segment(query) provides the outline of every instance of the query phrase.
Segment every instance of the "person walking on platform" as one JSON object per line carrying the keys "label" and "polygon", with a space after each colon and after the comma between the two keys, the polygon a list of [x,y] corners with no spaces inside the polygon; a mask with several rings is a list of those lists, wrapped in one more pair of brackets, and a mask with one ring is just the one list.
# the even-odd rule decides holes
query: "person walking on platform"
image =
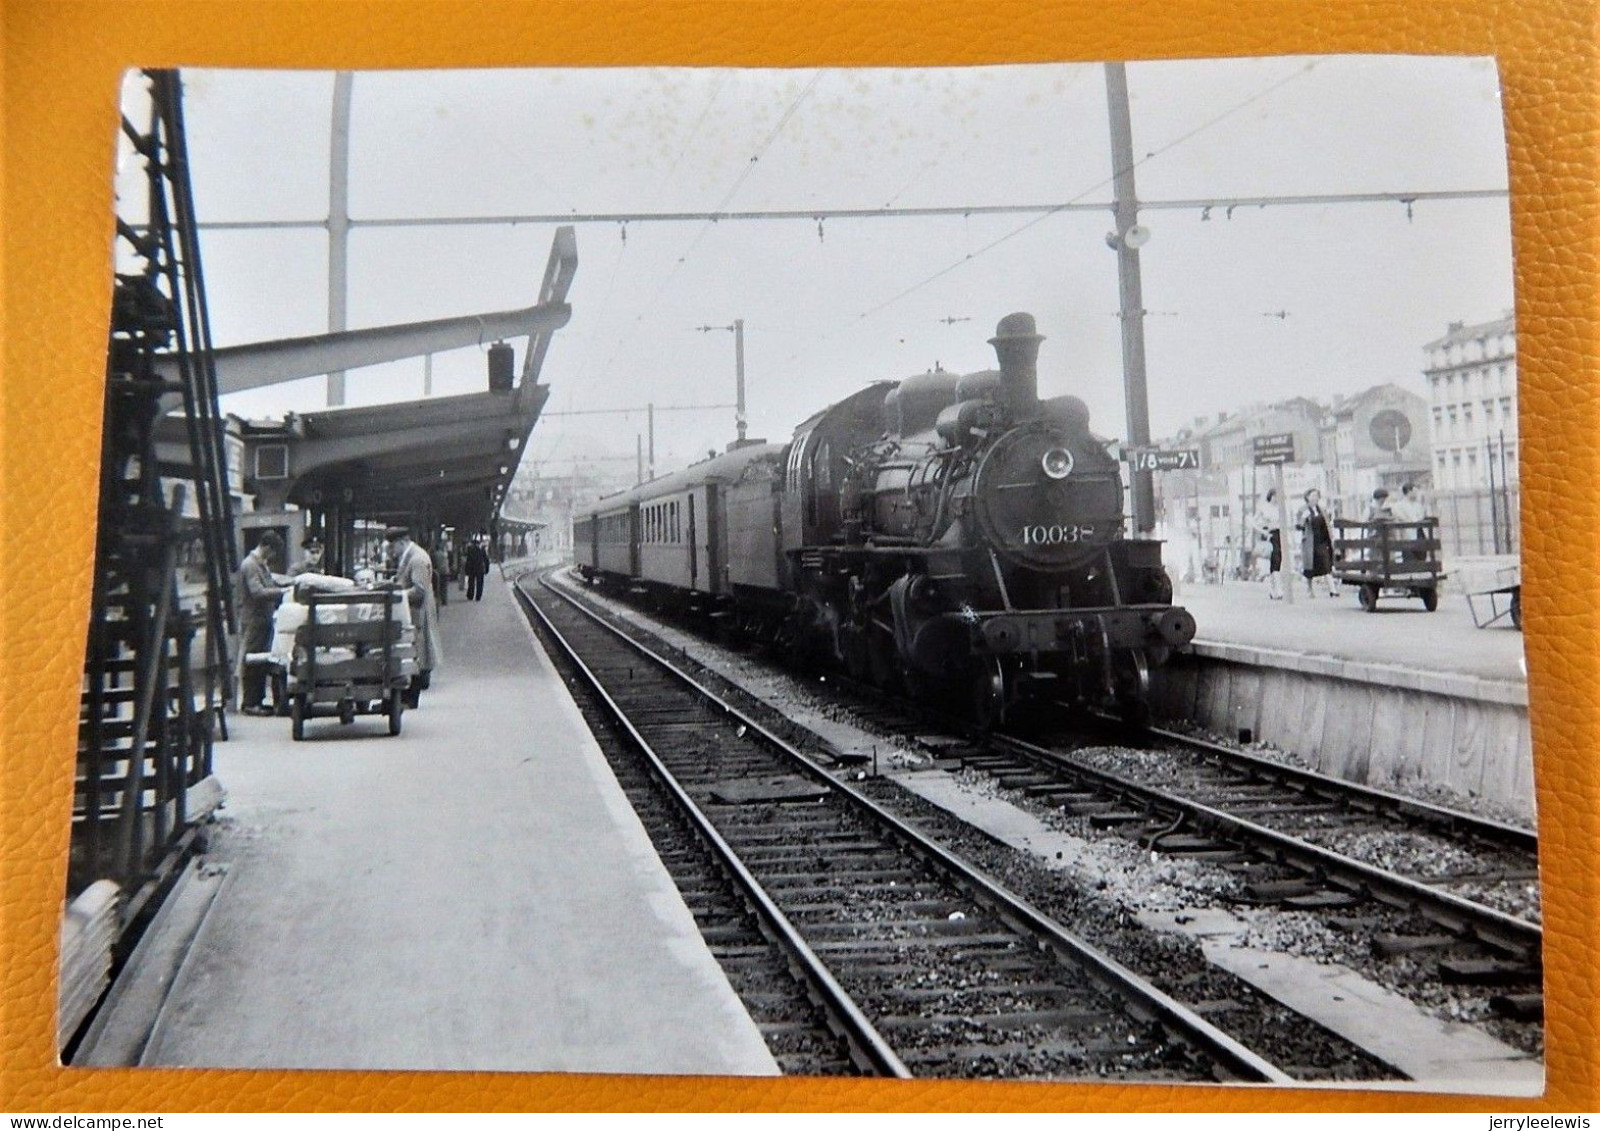
{"label": "person walking on platform", "polygon": [[262,534],[258,543],[244,558],[238,571],[237,602],[239,612],[242,710],[246,715],[269,716],[275,712],[264,703],[268,674],[265,665],[248,663],[247,657],[252,653],[266,652],[270,646],[274,613],[287,589],[279,585],[271,567],[284,552],[284,541],[276,531],[268,530]]}
{"label": "person walking on platform", "polygon": [[434,545],[430,557],[433,573],[433,585],[437,605],[441,608],[448,605],[449,565],[448,556],[442,541],[438,540]]}
{"label": "person walking on platform", "polygon": [[475,538],[465,551],[463,568],[467,579],[467,599],[474,601],[481,601],[484,587],[484,579],[490,568],[489,556],[482,544]]}
{"label": "person walking on platform", "polygon": [[[1314,487],[1306,491],[1296,525],[1301,534],[1302,573],[1306,580],[1308,596],[1315,596],[1314,582],[1317,577],[1331,577],[1333,549],[1330,529],[1326,514],[1322,509],[1320,491]],[[1333,596],[1330,580],[1327,584],[1329,597]]]}
{"label": "person walking on platform", "polygon": [[420,694],[431,685],[431,674],[442,658],[438,629],[437,608],[434,601],[431,560],[429,554],[411,540],[408,527],[389,527],[384,531],[395,570],[393,585],[404,594],[410,606],[414,631],[414,649],[417,672],[403,696],[407,707],[416,708],[420,703]]}
{"label": "person walking on platform", "polygon": [[1268,561],[1268,592],[1270,600],[1279,600],[1283,597],[1280,590],[1280,576],[1282,568],[1282,550],[1281,533],[1275,507],[1276,489],[1268,489],[1263,504],[1256,509],[1255,528],[1259,540],[1266,542],[1269,548]]}

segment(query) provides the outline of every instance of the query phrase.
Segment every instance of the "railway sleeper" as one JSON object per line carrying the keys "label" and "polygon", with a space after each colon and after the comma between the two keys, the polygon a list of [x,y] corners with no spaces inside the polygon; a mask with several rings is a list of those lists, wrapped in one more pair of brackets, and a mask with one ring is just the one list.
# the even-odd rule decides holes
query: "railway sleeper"
{"label": "railway sleeper", "polygon": [[1307,802],[1286,801],[1279,803],[1269,803],[1257,805],[1229,805],[1230,815],[1243,818],[1269,817],[1292,817],[1325,815],[1344,811],[1344,806],[1330,802]]}
{"label": "railway sleeper", "polygon": [[1077,1008],[1060,1008],[1033,1010],[1016,1010],[1000,1013],[956,1014],[940,1014],[928,1016],[902,1016],[878,1020],[874,1026],[881,1030],[898,1031],[913,1030],[938,1026],[953,1027],[974,1023],[1004,1030],[1040,1030],[1072,1033],[1091,1028],[1103,1029],[1118,1022],[1118,1015],[1108,1011]]}
{"label": "railway sleeper", "polygon": [[1352,907],[1362,902],[1362,897],[1342,891],[1321,890],[1307,894],[1287,897],[1280,901],[1283,907],[1295,910],[1322,910]]}
{"label": "railway sleeper", "polygon": [[[839,908],[838,901],[834,899],[815,902],[793,902],[785,901],[784,913],[792,918],[817,914],[837,915]],[[897,905],[897,909],[908,912],[918,912],[926,914],[944,914],[957,909],[947,901],[932,901],[913,898]],[[880,891],[874,898],[881,898],[884,893]]]}
{"label": "railway sleeper", "polygon": [[1149,812],[1110,808],[1100,811],[1089,814],[1091,827],[1099,829],[1110,828],[1137,823],[1144,823],[1150,820]]}
{"label": "railway sleeper", "polygon": [[1542,1021],[1544,1016],[1544,1001],[1542,992],[1519,994],[1497,995],[1490,998],[1489,1007],[1496,1015],[1517,1021],[1530,1022]]}
{"label": "railway sleeper", "polygon": [[851,857],[866,858],[869,862],[872,857],[885,854],[891,850],[880,841],[843,842],[824,846],[800,846],[775,843],[743,843],[736,833],[731,835],[724,830],[723,837],[739,851],[740,856],[750,865],[777,864],[792,861],[806,864],[819,871],[848,874],[852,870],[847,861]]}
{"label": "railway sleeper", "polygon": [[996,781],[1000,788],[1008,790],[1017,790],[1026,792],[1036,787],[1049,784],[1057,780],[1051,774],[1034,772],[1013,775],[1005,774],[995,775]]}
{"label": "railway sleeper", "polygon": [[1082,988],[1065,986],[1057,982],[1036,982],[1027,983],[1007,982],[982,982],[944,986],[891,986],[879,991],[882,996],[909,1003],[933,1001],[949,997],[953,994],[966,998],[1001,997],[1014,1000],[1040,999],[1049,1001],[1076,1000],[1082,996]]}
{"label": "railway sleeper", "polygon": [[1151,1053],[1170,1046],[1142,1041],[1131,1043],[1111,1039],[1085,1043],[1046,1041],[1042,1038],[1027,1042],[1012,1042],[933,1048],[928,1050],[908,1049],[897,1050],[906,1064],[913,1069],[949,1063],[970,1067],[988,1061],[1018,1061],[1035,1064],[1063,1060],[1092,1069],[1094,1063]]}
{"label": "railway sleeper", "polygon": [[[985,936],[992,928],[992,924],[974,919],[883,918],[874,919],[870,925],[873,930],[906,932],[896,938],[915,942],[944,936],[968,938]],[[852,936],[861,929],[861,924],[824,921],[806,924],[807,934],[822,938]]]}
{"label": "railway sleeper", "polygon": [[1541,969],[1536,965],[1524,962],[1489,959],[1442,959],[1438,965],[1441,980],[1448,984],[1493,985],[1511,985],[1538,983],[1541,979]]}
{"label": "railway sleeper", "polygon": [[[902,955],[909,950],[964,948],[968,950],[990,949],[1002,952],[1019,946],[1017,936],[1009,933],[992,933],[945,936],[931,935],[896,938],[866,938],[820,939],[811,944],[813,950],[862,957],[884,953],[892,958]],[[876,923],[857,924],[859,930],[876,930]]]}
{"label": "railway sleeper", "polygon": [[[814,869],[795,871],[765,871],[761,877],[762,884],[775,893],[780,892],[786,896],[814,896],[838,893],[840,884],[837,879],[821,883]],[[848,877],[853,890],[860,891],[868,884],[893,883],[933,888],[937,887],[936,880],[902,866],[855,871]]]}
{"label": "railway sleeper", "polygon": [[1409,935],[1380,934],[1373,937],[1371,947],[1373,954],[1382,958],[1396,957],[1421,950],[1438,949],[1453,946],[1461,942],[1457,936],[1445,934]]}
{"label": "railway sleeper", "polygon": [[1245,895],[1253,901],[1264,903],[1277,902],[1285,899],[1309,895],[1322,890],[1322,885],[1304,878],[1259,881],[1246,884]]}

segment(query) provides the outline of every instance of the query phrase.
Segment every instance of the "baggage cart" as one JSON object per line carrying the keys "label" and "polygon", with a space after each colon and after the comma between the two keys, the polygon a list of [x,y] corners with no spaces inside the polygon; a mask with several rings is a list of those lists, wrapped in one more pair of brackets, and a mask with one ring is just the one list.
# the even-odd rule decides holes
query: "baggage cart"
{"label": "baggage cart", "polygon": [[1520,566],[1506,566],[1496,571],[1494,584],[1486,588],[1468,591],[1467,599],[1476,627],[1481,629],[1508,618],[1512,627],[1520,631],[1522,627],[1520,590]]}
{"label": "baggage cart", "polygon": [[347,726],[360,714],[386,714],[390,736],[401,734],[405,692],[414,666],[398,602],[406,598],[394,590],[356,590],[332,593],[308,594],[308,621],[297,630],[288,683],[293,740],[303,740],[305,721],[318,717],[336,717]]}
{"label": "baggage cart", "polygon": [[1375,613],[1380,595],[1419,598],[1428,612],[1437,610],[1439,584],[1447,575],[1442,572],[1437,518],[1428,518],[1418,521],[1378,520],[1369,521],[1335,520],[1335,558],[1332,574],[1341,584],[1355,587],[1360,605],[1365,611]]}

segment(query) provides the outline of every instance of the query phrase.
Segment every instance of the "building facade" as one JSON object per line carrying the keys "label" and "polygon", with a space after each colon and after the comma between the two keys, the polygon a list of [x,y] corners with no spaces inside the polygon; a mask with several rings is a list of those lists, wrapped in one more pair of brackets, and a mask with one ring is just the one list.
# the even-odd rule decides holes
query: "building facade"
{"label": "building facade", "polygon": [[1452,322],[1444,336],[1425,345],[1424,375],[1430,389],[1433,482],[1439,492],[1491,489],[1518,482],[1516,331],[1514,318],[1509,312],[1499,320],[1473,325]]}

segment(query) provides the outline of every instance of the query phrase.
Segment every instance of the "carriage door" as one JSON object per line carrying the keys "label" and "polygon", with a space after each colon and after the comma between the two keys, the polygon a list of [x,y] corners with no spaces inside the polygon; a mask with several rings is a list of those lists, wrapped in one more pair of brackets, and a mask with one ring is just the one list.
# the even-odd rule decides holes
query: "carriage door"
{"label": "carriage door", "polygon": [[695,493],[692,489],[687,495],[687,544],[688,548],[690,585],[691,590],[698,588],[698,558],[696,541],[695,500]]}

